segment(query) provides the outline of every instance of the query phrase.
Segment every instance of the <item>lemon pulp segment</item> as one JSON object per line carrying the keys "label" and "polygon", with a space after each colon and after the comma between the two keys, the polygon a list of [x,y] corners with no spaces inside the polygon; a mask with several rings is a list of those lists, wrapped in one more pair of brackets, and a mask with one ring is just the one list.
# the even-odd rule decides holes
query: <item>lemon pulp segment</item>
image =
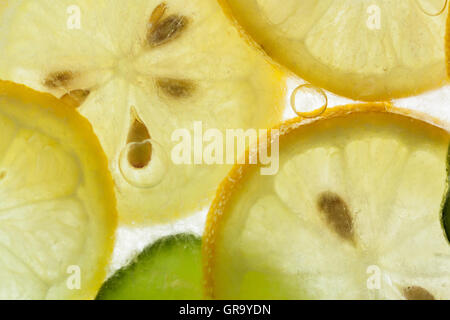
{"label": "lemon pulp segment", "polygon": [[450,299],[450,247],[442,222],[443,195],[447,192],[447,156],[450,138],[447,131],[387,106],[370,105],[366,106],[347,106],[327,111],[324,116],[313,120],[289,122],[281,126],[280,149],[280,169],[275,176],[261,176],[258,166],[237,166],[223,183],[210,210],[203,242],[204,265],[208,296],[220,299]]}
{"label": "lemon pulp segment", "polygon": [[365,1],[343,0],[288,0],[284,1],[272,0],[223,0],[224,5],[229,6],[237,19],[243,26],[266,51],[270,55],[306,80],[313,84],[338,94],[355,99],[368,101],[389,99],[417,94],[444,84],[446,69],[444,44],[447,10],[447,0],[407,0],[399,1],[383,0]]}
{"label": "lemon pulp segment", "polygon": [[0,299],[83,299],[94,298],[106,274],[106,265],[112,252],[117,217],[112,180],[107,169],[107,160],[89,123],[72,109],[48,94],[38,93],[21,85],[0,81],[0,283]]}
{"label": "lemon pulp segment", "polygon": [[284,103],[285,75],[237,29],[216,1],[204,0],[185,1],[181,0],[135,0],[131,1],[95,0],[62,0],[57,2],[48,0],[22,0],[10,5],[3,15],[0,36],[0,77],[26,84],[41,91],[49,92],[74,106],[91,122],[107,155],[115,184],[120,221],[129,224],[147,224],[168,221],[190,213],[206,204],[213,196],[218,184],[231,166],[194,164],[191,156],[191,163],[175,164],[171,158],[173,147],[180,142],[171,138],[176,129],[187,129],[193,138],[193,123],[201,120],[204,130],[216,128],[223,132],[226,128],[266,128],[280,121]]}

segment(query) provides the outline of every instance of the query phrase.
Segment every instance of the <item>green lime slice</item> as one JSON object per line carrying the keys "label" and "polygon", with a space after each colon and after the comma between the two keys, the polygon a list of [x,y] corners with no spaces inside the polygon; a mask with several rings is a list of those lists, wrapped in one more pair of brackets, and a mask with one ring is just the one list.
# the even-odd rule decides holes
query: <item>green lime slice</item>
{"label": "green lime slice", "polygon": [[194,235],[186,234],[181,234],[160,239],[140,253],[132,263],[116,272],[102,287],[97,297],[98,300],[194,300],[202,299],[203,295],[202,285],[201,252],[201,240]]}
{"label": "green lime slice", "polygon": [[447,238],[450,243],[450,187],[449,189],[450,181],[450,145],[449,148],[447,158],[447,176],[448,174],[447,183],[447,192],[446,196],[444,200],[445,200],[443,208],[442,217],[443,226],[447,236]]}

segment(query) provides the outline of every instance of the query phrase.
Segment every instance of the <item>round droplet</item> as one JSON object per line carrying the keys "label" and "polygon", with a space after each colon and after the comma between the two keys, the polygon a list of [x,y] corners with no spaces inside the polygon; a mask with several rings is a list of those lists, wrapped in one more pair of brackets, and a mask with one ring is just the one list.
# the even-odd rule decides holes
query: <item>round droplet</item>
{"label": "round droplet", "polygon": [[448,2],[448,0],[415,0],[421,11],[427,15],[432,16],[438,16],[442,14],[444,12]]}
{"label": "round droplet", "polygon": [[[156,186],[161,183],[167,173],[169,160],[167,154],[164,149],[159,143],[152,139],[148,139],[141,142],[136,142],[128,143],[120,154],[119,165],[120,171],[124,179],[131,185],[138,188],[151,188]],[[144,147],[151,147],[152,153],[151,159],[144,167],[136,167],[130,160],[129,154],[133,152],[137,149],[141,149]]]}
{"label": "round droplet", "polygon": [[291,96],[291,106],[293,110],[298,116],[307,118],[311,118],[319,116],[327,110],[328,100],[327,96],[323,90],[314,86],[310,84],[304,84],[297,87],[293,92]]}

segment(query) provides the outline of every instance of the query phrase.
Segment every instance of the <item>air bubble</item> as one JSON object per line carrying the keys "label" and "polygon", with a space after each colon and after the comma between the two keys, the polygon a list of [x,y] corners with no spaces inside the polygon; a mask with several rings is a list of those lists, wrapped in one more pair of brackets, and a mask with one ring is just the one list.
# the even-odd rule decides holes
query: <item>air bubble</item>
{"label": "air bubble", "polygon": [[327,96],[323,90],[314,86],[310,84],[304,84],[297,87],[293,92],[291,96],[291,106],[293,110],[298,116],[306,118],[311,118],[319,116],[325,112],[327,108],[328,104],[328,100]]}
{"label": "air bubble", "polygon": [[[159,143],[152,139],[148,139],[141,142],[132,142],[127,144],[120,154],[119,159],[119,169],[124,179],[132,186],[143,189],[155,187],[161,183],[166,175],[168,170],[169,159],[163,147]],[[135,149],[145,145],[149,145],[152,149],[152,154],[151,161],[145,166],[141,168],[137,168],[129,162],[129,153]]]}
{"label": "air bubble", "polygon": [[438,16],[442,14],[447,6],[448,0],[415,0],[417,4],[422,12],[429,16]]}

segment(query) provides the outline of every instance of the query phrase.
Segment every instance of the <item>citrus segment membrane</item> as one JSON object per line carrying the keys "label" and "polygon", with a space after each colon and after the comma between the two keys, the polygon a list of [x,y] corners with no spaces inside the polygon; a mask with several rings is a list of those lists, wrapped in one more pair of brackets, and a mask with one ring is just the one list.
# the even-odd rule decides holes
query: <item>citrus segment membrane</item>
{"label": "citrus segment membrane", "polygon": [[[261,176],[257,166],[236,166],[221,186],[208,216],[203,251],[208,295],[213,298],[224,299],[450,299],[450,247],[442,222],[443,195],[447,193],[447,161],[450,137],[447,131],[417,118],[421,115],[412,115],[384,104],[337,107],[327,111],[322,117],[303,121],[296,119],[280,126],[280,170],[275,176]],[[267,283],[272,290],[261,290],[261,283]]]}
{"label": "citrus segment membrane", "polygon": [[386,0],[364,1],[342,0],[291,0],[281,2],[277,0],[224,0],[224,5],[230,7],[235,17],[262,47],[271,56],[304,79],[319,87],[353,99],[366,101],[385,100],[413,95],[441,86],[445,80],[446,66],[444,45],[445,29],[448,6],[446,0],[416,0],[394,1]]}
{"label": "citrus segment membrane", "polygon": [[174,300],[185,300],[202,299],[203,295],[201,261],[201,243],[200,239],[192,235],[186,234],[181,234],[161,239],[148,247],[133,260],[131,264],[119,270],[104,284],[97,297],[98,300],[163,300],[167,299]]}
{"label": "citrus segment membrane", "polygon": [[88,122],[73,110],[48,94],[41,94],[25,87],[0,80],[0,123],[1,127],[0,150],[0,275],[1,282],[0,299],[86,299],[94,297],[106,274],[106,266],[112,252],[116,222],[116,212],[112,181],[108,171],[106,158]]}
{"label": "citrus segment membrane", "polygon": [[285,87],[284,74],[267,59],[233,24],[216,1],[204,0],[190,1],[188,5],[183,0],[135,0],[130,3],[125,1],[63,0],[57,2],[46,0],[17,0],[4,11],[0,24],[0,77],[29,85],[38,90],[51,93],[77,109],[91,122],[109,159],[109,165],[115,183],[121,222],[129,224],[147,224],[168,221],[191,213],[207,204],[230,166],[193,164],[192,155],[190,163],[175,164],[171,160],[173,148],[181,142],[171,138],[176,129],[186,129],[193,140],[193,123],[200,120],[205,128],[229,129],[267,128],[281,120],[284,103]]}

